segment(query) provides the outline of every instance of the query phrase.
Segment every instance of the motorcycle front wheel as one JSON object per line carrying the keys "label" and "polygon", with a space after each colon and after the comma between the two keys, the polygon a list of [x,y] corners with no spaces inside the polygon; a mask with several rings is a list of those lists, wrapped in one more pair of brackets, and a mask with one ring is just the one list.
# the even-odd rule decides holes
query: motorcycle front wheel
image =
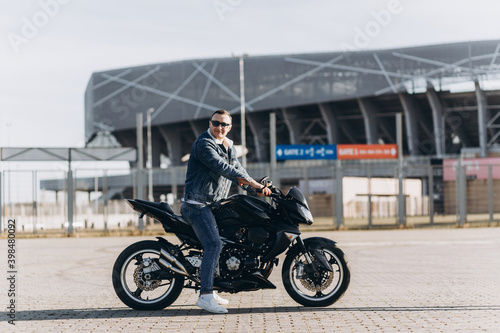
{"label": "motorcycle front wheel", "polygon": [[117,295],[123,303],[132,308],[138,310],[160,310],[172,304],[179,297],[184,285],[184,277],[182,276],[168,274],[160,279],[154,277],[162,268],[158,261],[160,254],[161,247],[159,243],[155,241],[140,241],[129,246],[118,257],[114,265],[112,275],[112,280],[115,291]]}
{"label": "motorcycle front wheel", "polygon": [[[316,272],[307,262],[305,256],[298,247],[293,248],[286,257],[282,269],[282,278],[284,286],[288,294],[297,302],[305,306],[312,307],[321,307],[331,305],[341,298],[347,289],[350,281],[350,269],[348,265],[346,257],[342,250],[332,245],[326,245],[321,250],[324,254],[329,265],[332,271],[327,270],[317,265]],[[315,262],[314,255],[310,255]]]}

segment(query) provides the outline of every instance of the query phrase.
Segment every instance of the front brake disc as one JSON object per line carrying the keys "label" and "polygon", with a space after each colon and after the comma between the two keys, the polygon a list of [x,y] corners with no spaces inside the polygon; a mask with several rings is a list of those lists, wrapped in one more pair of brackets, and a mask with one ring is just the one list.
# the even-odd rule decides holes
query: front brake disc
{"label": "front brake disc", "polygon": [[332,284],[333,278],[333,272],[329,272],[325,270],[322,274],[321,280],[319,285],[314,282],[312,278],[303,278],[299,279],[301,283],[307,290],[315,292],[322,291],[326,289]]}

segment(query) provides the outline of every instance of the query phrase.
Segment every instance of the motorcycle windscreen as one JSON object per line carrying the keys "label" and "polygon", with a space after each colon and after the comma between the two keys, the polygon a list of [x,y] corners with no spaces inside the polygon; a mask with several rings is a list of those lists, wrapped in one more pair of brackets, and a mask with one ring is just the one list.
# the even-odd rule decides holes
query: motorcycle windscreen
{"label": "motorcycle windscreen", "polygon": [[309,207],[307,201],[305,197],[299,189],[295,187],[291,187],[286,196],[288,197],[292,197],[293,198],[309,209]]}

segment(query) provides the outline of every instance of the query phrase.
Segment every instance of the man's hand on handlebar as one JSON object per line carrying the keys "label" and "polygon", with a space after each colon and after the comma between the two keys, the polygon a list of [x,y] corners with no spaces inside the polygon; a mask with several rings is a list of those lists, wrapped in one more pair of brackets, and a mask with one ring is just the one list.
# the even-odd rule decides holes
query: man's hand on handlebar
{"label": "man's hand on handlebar", "polygon": [[261,187],[261,188],[256,190],[259,196],[271,196],[272,193],[269,187]]}
{"label": "man's hand on handlebar", "polygon": [[269,188],[259,183],[252,179],[251,183],[243,178],[238,178],[238,182],[240,183],[240,186],[247,185],[248,185],[255,189],[258,195],[261,196],[271,196],[272,192]]}

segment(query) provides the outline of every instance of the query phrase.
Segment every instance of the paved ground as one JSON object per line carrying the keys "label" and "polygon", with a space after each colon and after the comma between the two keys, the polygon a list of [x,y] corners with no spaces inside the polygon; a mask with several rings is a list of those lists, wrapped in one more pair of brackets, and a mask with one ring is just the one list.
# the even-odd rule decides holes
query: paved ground
{"label": "paved ground", "polygon": [[[0,301],[2,305],[0,332],[253,332],[500,332],[500,228],[471,229],[435,229],[372,231],[352,231],[304,233],[305,237],[319,235],[337,240],[349,258],[352,271],[351,285],[342,299],[332,306],[324,308],[306,308],[298,305],[286,293],[281,284],[279,270],[275,270],[271,278],[279,289],[231,295],[222,294],[230,299],[229,314],[215,315],[204,313],[194,305],[197,295],[191,290],[185,290],[172,306],[162,311],[135,311],[125,307],[115,295],[111,283],[111,267],[118,254],[128,245],[144,237],[100,238],[17,239],[16,326],[9,325],[5,308],[9,303],[7,278],[0,279]],[[7,241],[3,238],[0,242],[0,270],[7,277]]]}

